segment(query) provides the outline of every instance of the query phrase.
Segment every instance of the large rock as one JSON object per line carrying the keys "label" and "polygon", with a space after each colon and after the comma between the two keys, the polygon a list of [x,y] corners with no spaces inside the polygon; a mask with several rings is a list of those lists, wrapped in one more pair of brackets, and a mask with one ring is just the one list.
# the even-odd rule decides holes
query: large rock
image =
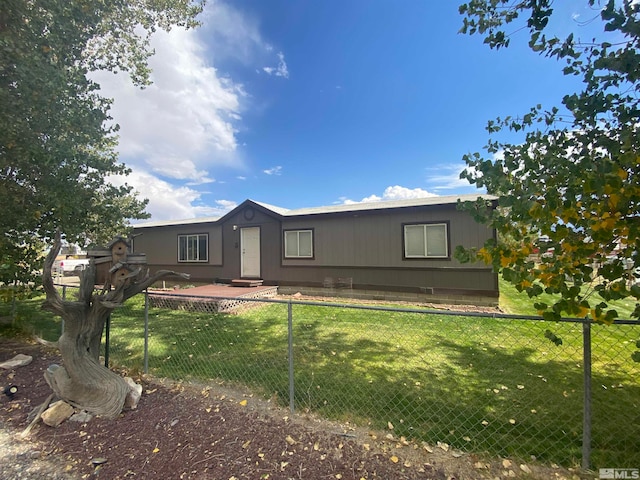
{"label": "large rock", "polygon": [[33,359],[33,357],[29,355],[22,354],[18,354],[11,359],[4,362],[0,363],[0,368],[7,369],[7,370],[12,369],[30,364]]}
{"label": "large rock", "polygon": [[50,426],[55,427],[59,426],[63,422],[68,419],[72,416],[74,412],[74,408],[66,402],[59,400],[51,405],[42,415],[42,419],[44,423]]}

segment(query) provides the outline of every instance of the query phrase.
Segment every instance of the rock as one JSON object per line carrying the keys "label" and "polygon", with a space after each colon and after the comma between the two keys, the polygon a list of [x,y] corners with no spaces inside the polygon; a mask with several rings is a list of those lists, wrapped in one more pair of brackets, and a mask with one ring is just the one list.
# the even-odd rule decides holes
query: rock
{"label": "rock", "polygon": [[130,388],[129,392],[126,397],[124,406],[125,408],[136,409],[141,396],[143,390],[141,385],[135,383],[133,379],[129,377],[125,377],[125,381]]}
{"label": "rock", "polygon": [[90,421],[93,417],[94,416],[85,411],[81,411],[72,415],[69,419],[69,421],[71,421],[81,423],[86,423]]}
{"label": "rock", "polygon": [[528,466],[524,464],[522,464],[521,463],[520,468],[524,473],[531,474],[532,472],[531,468]]}
{"label": "rock", "polygon": [[52,404],[42,415],[42,419],[44,423],[50,426],[55,427],[59,426],[61,423],[70,418],[74,411],[73,407],[64,401],[60,400]]}
{"label": "rock", "polygon": [[18,354],[11,359],[4,362],[0,363],[0,368],[7,369],[7,370],[23,366],[30,364],[33,359],[33,357],[29,355],[22,354]]}

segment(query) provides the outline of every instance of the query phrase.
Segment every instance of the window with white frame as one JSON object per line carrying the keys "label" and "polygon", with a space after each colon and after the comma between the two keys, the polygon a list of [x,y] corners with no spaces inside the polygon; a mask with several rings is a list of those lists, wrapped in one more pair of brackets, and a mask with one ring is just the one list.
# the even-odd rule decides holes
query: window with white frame
{"label": "window with white frame", "polygon": [[284,252],[285,258],[313,258],[313,231],[309,229],[307,230],[289,230],[284,232]]}
{"label": "window with white frame", "polygon": [[208,234],[189,234],[187,235],[178,235],[178,262],[208,262]]}
{"label": "window with white frame", "polygon": [[404,225],[404,256],[409,259],[418,258],[448,258],[448,252],[447,223],[433,223],[431,224],[418,224]]}

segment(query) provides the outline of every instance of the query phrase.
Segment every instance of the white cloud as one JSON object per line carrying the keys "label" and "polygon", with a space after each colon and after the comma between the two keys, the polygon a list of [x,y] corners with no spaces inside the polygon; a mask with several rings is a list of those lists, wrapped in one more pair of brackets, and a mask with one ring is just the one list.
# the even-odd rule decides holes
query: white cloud
{"label": "white cloud", "polygon": [[118,176],[110,177],[110,182],[115,185],[122,185],[126,183],[133,187],[144,198],[149,198],[147,212],[151,214],[153,220],[165,220],[184,219],[205,216],[219,216],[223,215],[237,206],[235,202],[227,200],[215,200],[213,206],[198,204],[202,194],[187,186],[176,186],[158,178],[151,174],[140,169],[136,169],[127,177]]}
{"label": "white cloud", "polygon": [[285,78],[289,79],[289,73],[287,65],[284,58],[284,54],[281,52],[277,53],[278,59],[278,65],[275,67],[263,67],[263,69],[267,74]]}
{"label": "white cloud", "polygon": [[[225,210],[225,204],[216,204],[212,207],[198,205],[203,194],[193,187],[215,182],[213,171],[220,166],[243,168],[242,142],[238,138],[238,131],[243,129],[243,113],[249,109],[252,101],[237,73],[232,77],[221,72],[225,65],[240,65],[248,75],[254,75],[259,66],[277,64],[272,75],[289,76],[284,54],[275,50],[260,34],[258,21],[249,14],[220,1],[207,3],[201,18],[202,27],[192,30],[174,28],[169,32],[158,31],[152,36],[151,45],[156,54],[149,59],[153,84],[143,90],[133,86],[127,74],[94,73],[91,77],[101,85],[103,96],[115,99],[110,112],[115,122],[120,125],[118,150],[121,160],[134,172],[127,180],[136,187],[142,197],[150,198],[149,210],[154,219],[187,218]],[[279,174],[281,167],[276,167],[271,174]]]}
{"label": "white cloud", "polygon": [[275,166],[268,169],[263,170],[263,174],[264,173],[268,175],[281,175],[282,171],[282,166]]}
{"label": "white cloud", "polygon": [[435,194],[419,188],[412,189],[396,185],[394,186],[390,186],[386,188],[381,196],[376,195],[374,194],[364,198],[359,201],[354,201],[344,197],[340,197],[341,203],[345,204],[366,203],[384,201],[400,200],[405,199],[420,198],[438,196]]}
{"label": "white cloud", "polygon": [[241,161],[237,154],[236,123],[241,120],[242,100],[246,95],[242,85],[219,75],[216,70],[205,61],[205,46],[199,39],[196,32],[175,28],[168,33],[160,31],[153,36],[152,45],[156,52],[149,62],[153,72],[151,76],[153,84],[142,90],[133,86],[127,75],[115,75],[103,72],[93,77],[101,84],[103,94],[115,99],[112,110],[113,119],[120,125],[119,153],[130,167],[143,166],[152,172],[178,179],[198,180],[207,176],[206,169],[219,164],[230,164]]}
{"label": "white cloud", "polygon": [[458,191],[462,189],[476,189],[476,187],[472,185],[465,179],[460,179],[460,174],[467,166],[461,163],[457,163],[453,164],[444,164],[433,167],[427,169],[427,174],[426,181],[433,191],[439,192],[443,190],[454,190]]}

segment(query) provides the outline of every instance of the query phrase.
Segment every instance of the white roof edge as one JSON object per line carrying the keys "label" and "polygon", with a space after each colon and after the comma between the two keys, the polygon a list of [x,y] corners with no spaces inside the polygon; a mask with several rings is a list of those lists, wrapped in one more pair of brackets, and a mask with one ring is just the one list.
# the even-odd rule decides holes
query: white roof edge
{"label": "white roof edge", "polygon": [[135,224],[132,225],[133,228],[147,228],[165,226],[172,226],[185,225],[207,223],[213,223],[219,220],[222,217],[198,217],[194,218],[178,220],[164,220],[147,222]]}
{"label": "white roof edge", "polygon": [[296,216],[356,211],[363,211],[413,207],[437,205],[455,204],[459,201],[472,201],[478,198],[489,200],[498,200],[497,196],[485,194],[466,194],[462,195],[434,196],[409,199],[360,203],[334,205],[332,206],[316,207],[288,210],[283,216]]}
{"label": "white roof edge", "polygon": [[285,214],[291,210],[284,208],[272,205],[266,203],[253,200],[250,201],[264,208],[274,212],[281,215],[287,215]]}

